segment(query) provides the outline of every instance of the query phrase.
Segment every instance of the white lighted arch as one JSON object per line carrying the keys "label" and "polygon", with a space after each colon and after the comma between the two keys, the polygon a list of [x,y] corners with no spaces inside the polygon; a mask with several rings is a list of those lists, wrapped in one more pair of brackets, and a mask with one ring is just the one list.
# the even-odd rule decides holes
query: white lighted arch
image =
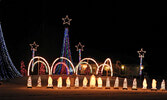
{"label": "white lighted arch", "polygon": [[[96,71],[96,75],[97,75],[101,66],[102,66],[101,73],[103,72],[104,66],[108,66],[109,65],[109,67],[111,72],[111,76],[113,76],[113,72],[112,63],[110,58],[107,58],[104,62],[104,63],[99,66],[98,67]],[[110,63],[108,64],[107,65],[107,61]]]}
{"label": "white lighted arch", "polygon": [[98,69],[98,65],[96,61],[92,58],[85,58],[81,60],[77,65],[75,71],[76,69],[76,76],[78,73],[78,69],[79,65],[81,65],[83,61],[88,60],[93,61],[96,65]]}
{"label": "white lighted arch", "polygon": [[53,72],[50,73],[55,73],[56,67],[61,64],[65,66],[67,69],[67,74],[69,75],[70,74],[68,66],[63,62],[58,62],[58,64],[57,62],[53,68]]}
{"label": "white lighted arch", "polygon": [[74,73],[75,73],[75,69],[73,64],[68,58],[64,57],[58,57],[60,58],[56,58],[53,62],[51,66],[51,72],[53,72],[53,68],[55,63],[60,59],[67,60],[71,65]]}
{"label": "white lighted arch", "polygon": [[46,63],[47,66],[49,71],[49,75],[51,75],[51,73],[50,68],[48,63],[44,58],[39,56],[34,56],[36,57],[33,57],[30,61],[28,65],[28,73],[27,74],[29,77],[30,73],[30,68],[34,59],[40,59],[45,63]]}
{"label": "white lighted arch", "polygon": [[[92,72],[92,66],[87,62],[81,62],[80,64],[87,64],[89,66],[91,74]],[[76,74],[77,76],[78,72],[76,69]],[[80,65],[78,64],[78,65],[76,67]]]}
{"label": "white lighted arch", "polygon": [[32,71],[31,69],[32,73],[34,70],[34,68],[37,63],[41,63],[45,66],[46,72],[48,72],[48,68],[46,64],[42,61],[38,60],[39,61],[34,62],[32,68],[31,67]]}

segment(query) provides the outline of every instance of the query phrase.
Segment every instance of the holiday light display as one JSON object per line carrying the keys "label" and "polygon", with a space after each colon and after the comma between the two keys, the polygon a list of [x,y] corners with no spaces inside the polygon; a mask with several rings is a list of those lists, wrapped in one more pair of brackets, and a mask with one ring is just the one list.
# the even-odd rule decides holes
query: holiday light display
{"label": "holiday light display", "polygon": [[79,88],[79,79],[80,78],[76,77],[75,82],[75,88]]}
{"label": "holiday light display", "polygon": [[[64,26],[65,25],[66,25],[65,29],[64,34],[63,44],[62,48],[61,57],[65,57],[71,61],[72,62],[71,50],[70,49],[69,35],[68,31],[69,32],[68,26],[67,25],[70,25],[70,21],[73,19],[69,19],[68,15],[67,14],[65,18],[62,18]],[[65,66],[61,65],[59,65],[56,71],[57,72],[58,70],[58,74],[64,74],[66,69],[65,70]],[[73,72],[72,67],[70,63],[62,59],[61,58],[61,62],[63,62],[69,67],[70,73],[71,75]]]}
{"label": "holiday light display", "polygon": [[[101,73],[103,72],[104,66],[106,66],[106,64],[109,68],[111,72],[111,76],[113,76],[113,72],[111,59],[109,58],[107,58],[104,62],[102,66]],[[97,74],[98,72],[98,71],[100,67],[99,66],[96,72]]]}
{"label": "holiday light display", "polygon": [[[97,68],[98,68],[98,65],[96,61],[92,58],[85,58],[83,59],[77,64],[75,68],[76,74],[77,76],[78,74],[78,69],[79,65],[81,65],[84,61],[90,61],[94,62]],[[89,62],[87,62],[87,63],[88,63]]]}
{"label": "holiday light display", "polygon": [[136,78],[134,78],[132,86],[132,90],[137,90],[137,82]]}
{"label": "holiday light display", "polygon": [[12,78],[20,77],[22,76],[19,72],[15,67],[9,55],[5,42],[3,35],[2,29],[1,26],[1,22],[0,24],[0,80],[4,80]]}
{"label": "holiday light display", "polygon": [[42,87],[41,80],[41,76],[39,76],[37,82],[37,87]]}
{"label": "holiday light display", "polygon": [[66,82],[66,87],[69,88],[70,88],[70,83],[71,85],[70,79],[71,78],[67,77]]}
{"label": "holiday light display", "polygon": [[162,80],[161,85],[161,86],[160,90],[165,91],[166,90],[165,87],[165,80]]}
{"label": "holiday light display", "polygon": [[[81,60],[81,51],[85,51],[83,49],[84,45],[82,45],[79,41],[78,45],[75,46],[77,50],[75,50],[79,52],[79,63]],[[81,65],[79,65],[79,70],[81,70]]]}
{"label": "holiday light display", "polygon": [[[65,68],[66,66],[67,72],[68,75],[70,72],[70,67],[71,66],[72,67],[71,72],[72,74],[72,72],[75,73],[75,69],[73,64],[68,58],[64,57],[58,57],[60,58],[56,58],[53,62],[51,66],[51,73],[55,73],[56,70],[58,65],[62,64],[62,66],[63,64]],[[71,65],[69,66],[66,64],[67,62],[69,65]],[[61,62],[58,62],[60,59],[61,61]],[[66,63],[65,63],[63,62],[62,61],[65,61]],[[59,67],[60,67],[60,66],[59,65]]]}
{"label": "holiday light display", "polygon": [[87,88],[87,85],[88,81],[86,77],[84,77],[83,82],[83,88]]}
{"label": "holiday light display", "polygon": [[49,76],[48,79],[48,83],[47,88],[53,88],[53,80],[51,76]]}
{"label": "holiday light display", "polygon": [[142,89],[147,89],[147,81],[145,77],[143,81],[143,85]]}
{"label": "holiday light display", "polygon": [[102,88],[102,84],[103,82],[101,78],[102,77],[99,77],[97,78],[98,88]]}
{"label": "holiday light display", "polygon": [[114,89],[119,89],[119,78],[117,76],[116,78],[114,86]]}
{"label": "holiday light display", "polygon": [[90,80],[90,88],[95,88],[96,86],[96,79],[95,75],[91,75]]}
{"label": "holiday light display", "polygon": [[142,50],[144,49],[142,47],[140,51],[137,51],[137,52],[139,55],[140,61],[140,65],[139,74],[141,77],[142,73],[142,59],[144,58],[144,54],[147,52]]}
{"label": "holiday light display", "polygon": [[45,71],[48,72],[46,71],[48,69],[46,67],[46,70],[45,70],[46,65],[45,67],[43,63],[42,62],[39,70],[39,75],[45,75]]}
{"label": "holiday light display", "polygon": [[[31,75],[30,74],[30,70],[31,66],[32,66],[32,73],[33,71],[34,68],[33,68],[35,64],[36,63],[40,62],[44,64],[46,67],[46,72],[48,70],[49,75],[51,75],[50,67],[48,63],[44,58],[39,56],[34,56],[36,57],[33,57],[30,61],[28,65],[28,69],[27,76]],[[32,64],[35,59],[37,60],[33,65],[33,67]]]}
{"label": "holiday light display", "polygon": [[[37,45],[35,41],[34,40],[33,44],[29,44],[31,48],[32,54],[32,59],[35,55],[35,51],[36,52],[38,47],[40,46],[38,45]],[[32,65],[33,67],[34,61],[33,59]],[[38,74],[39,74],[39,73],[38,72]]]}
{"label": "holiday light display", "polygon": [[128,89],[127,84],[127,78],[125,78],[123,82],[123,90],[127,90]]}
{"label": "holiday light display", "polygon": [[32,88],[32,81],[31,76],[29,76],[27,82],[27,88]]}
{"label": "holiday light display", "polygon": [[63,82],[62,77],[59,77],[57,80],[57,86],[59,89],[62,88],[62,84]]}
{"label": "holiday light display", "polygon": [[21,66],[20,67],[21,71],[20,71],[22,76],[27,76],[27,71],[25,67],[24,61],[21,61]]}
{"label": "holiday light display", "polygon": [[157,90],[156,85],[157,85],[157,81],[154,79],[152,79],[152,86],[151,90],[155,90],[156,91]]}
{"label": "holiday light display", "polygon": [[109,89],[110,89],[110,80],[108,76],[106,79],[106,87],[104,88]]}

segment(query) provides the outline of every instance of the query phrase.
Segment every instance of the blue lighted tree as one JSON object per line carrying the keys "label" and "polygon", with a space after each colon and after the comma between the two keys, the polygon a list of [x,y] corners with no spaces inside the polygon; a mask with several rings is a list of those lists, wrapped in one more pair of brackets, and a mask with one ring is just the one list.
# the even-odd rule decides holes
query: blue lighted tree
{"label": "blue lighted tree", "polygon": [[[69,31],[68,26],[70,25],[70,21],[73,19],[69,19],[68,15],[67,14],[65,18],[62,18],[63,22],[63,23],[65,26],[64,36],[63,40],[63,44],[61,52],[61,56],[64,57],[68,58],[72,63],[71,49],[70,51],[69,33],[68,34]],[[59,74],[63,74],[67,73],[67,70],[65,66],[63,65],[59,65],[58,68],[59,69],[57,69]],[[73,70],[72,71],[72,67],[68,61],[62,60],[60,61],[64,63],[69,67],[70,74],[72,74]]]}
{"label": "blue lighted tree", "polygon": [[15,67],[9,55],[5,42],[3,35],[2,29],[1,26],[1,22],[0,24],[0,80],[4,80],[17,77],[20,77],[21,75],[17,69]]}

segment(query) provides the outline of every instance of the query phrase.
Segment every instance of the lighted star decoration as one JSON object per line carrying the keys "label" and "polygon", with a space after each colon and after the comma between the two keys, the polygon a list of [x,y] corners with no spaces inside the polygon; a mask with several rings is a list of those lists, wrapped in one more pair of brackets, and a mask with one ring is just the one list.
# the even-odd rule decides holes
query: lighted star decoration
{"label": "lighted star decoration", "polygon": [[86,46],[82,45],[79,41],[78,45],[75,46],[77,49],[78,52],[80,48],[83,52],[84,51],[83,48],[84,47]]}
{"label": "lighted star decoration", "polygon": [[38,46],[34,40],[33,44],[28,44],[31,46],[31,50],[37,51],[37,47],[39,47],[39,44]]}
{"label": "lighted star decoration", "polygon": [[63,25],[66,24],[70,25],[70,21],[71,21],[73,20],[69,18],[67,14],[65,18],[62,18],[63,22]]}
{"label": "lighted star decoration", "polygon": [[144,49],[142,47],[140,51],[138,51],[136,52],[140,55],[138,56],[144,58],[144,54],[147,52],[142,50]]}

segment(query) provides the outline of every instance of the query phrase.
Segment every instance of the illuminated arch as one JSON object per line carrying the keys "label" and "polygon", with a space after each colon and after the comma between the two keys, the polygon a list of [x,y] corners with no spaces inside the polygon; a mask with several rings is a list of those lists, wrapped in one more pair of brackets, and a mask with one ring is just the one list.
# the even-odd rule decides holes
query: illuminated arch
{"label": "illuminated arch", "polygon": [[[82,62],[79,64],[87,64],[89,66],[91,74],[93,71],[92,70],[92,66],[87,62]],[[78,72],[76,69],[76,74],[77,76]],[[79,66],[79,65],[78,64],[78,66]],[[77,67],[77,66],[76,65],[76,67]]]}
{"label": "illuminated arch", "polygon": [[60,59],[66,60],[71,64],[73,71],[73,73],[75,73],[75,69],[73,64],[68,58],[62,57],[58,57],[60,58],[56,58],[53,62],[51,66],[51,72],[53,72],[53,68],[55,63]]}
{"label": "illuminated arch", "polygon": [[37,63],[41,63],[45,66],[46,72],[48,72],[48,68],[46,64],[42,61],[39,60],[33,63],[32,70],[31,70],[33,73],[34,69],[34,68]]}
{"label": "illuminated arch", "polygon": [[89,60],[91,61],[94,62],[98,69],[98,65],[96,61],[92,58],[85,58],[83,59],[77,64],[76,69],[76,76],[78,73],[78,69],[79,65],[80,65],[84,62],[82,61]]}
{"label": "illuminated arch", "polygon": [[[107,58],[104,62],[104,63],[99,66],[98,67],[96,71],[96,75],[97,75],[100,68],[102,65],[101,74],[103,72],[104,66],[109,66],[111,72],[111,76],[113,76],[113,70],[112,63],[110,58]],[[109,63],[110,64],[107,64],[107,60]]]}
{"label": "illuminated arch", "polygon": [[[67,69],[68,76],[70,74],[68,66],[63,62],[60,62],[56,63],[56,64],[53,68],[53,73],[55,73],[55,71],[56,67],[60,64],[64,65]],[[52,73],[52,72],[51,71],[51,73]]]}
{"label": "illuminated arch", "polygon": [[50,68],[48,63],[44,58],[39,56],[34,56],[36,57],[33,57],[30,61],[28,65],[28,73],[27,74],[29,77],[30,73],[30,68],[32,65],[32,63],[34,59],[38,59],[47,65],[48,71],[50,76],[51,74]]}

